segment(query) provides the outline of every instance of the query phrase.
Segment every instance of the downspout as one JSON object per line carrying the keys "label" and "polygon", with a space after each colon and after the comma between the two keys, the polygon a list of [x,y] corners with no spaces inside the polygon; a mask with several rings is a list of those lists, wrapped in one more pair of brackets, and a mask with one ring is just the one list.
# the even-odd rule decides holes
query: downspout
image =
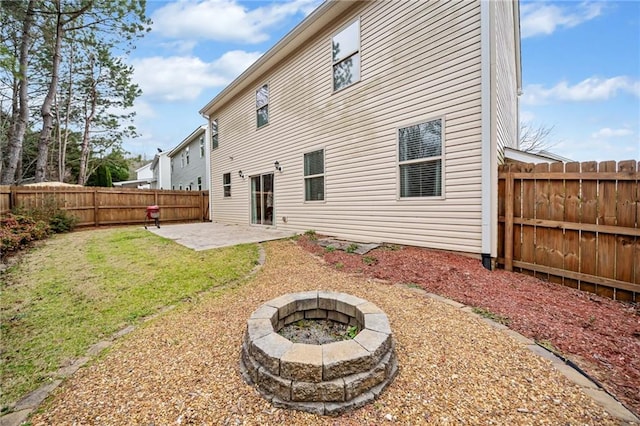
{"label": "downspout", "polygon": [[212,153],[211,140],[211,129],[210,118],[201,113],[200,115],[204,118],[206,122],[205,137],[205,147],[206,153],[205,158],[206,180],[207,186],[209,193],[209,220],[213,223],[213,196],[211,180],[212,171],[211,168],[211,157]]}
{"label": "downspout", "polygon": [[492,89],[491,85],[492,79],[492,54],[491,44],[492,40],[491,21],[491,7],[490,0],[480,0],[481,27],[481,130],[481,247],[482,264],[486,269],[492,270],[492,250],[494,237],[492,231],[491,221],[496,212],[492,202],[492,192],[497,189],[492,187],[492,156],[497,155],[492,148],[491,136],[492,132],[492,110],[491,95]]}

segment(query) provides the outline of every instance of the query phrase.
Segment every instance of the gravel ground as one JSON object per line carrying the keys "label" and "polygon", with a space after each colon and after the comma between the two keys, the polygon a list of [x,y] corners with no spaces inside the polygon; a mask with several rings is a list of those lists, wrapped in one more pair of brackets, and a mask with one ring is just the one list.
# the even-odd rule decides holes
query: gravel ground
{"label": "gravel ground", "polygon": [[[129,335],[93,364],[82,369],[58,389],[50,400],[31,421],[33,425],[50,424],[158,425],[177,424],[255,425],[282,424],[354,425],[391,423],[406,424],[505,424],[596,425],[617,424],[605,412],[575,386],[551,367],[549,362],[532,354],[520,344],[474,317],[401,286],[394,286],[333,270],[290,240],[266,243],[267,262],[257,275],[238,288],[220,296],[205,295],[154,320]],[[315,289],[346,292],[373,302],[387,313],[396,339],[400,371],[395,380],[377,401],[349,414],[336,418],[327,418],[301,412],[275,409],[240,379],[238,363],[242,335],[248,316],[263,303],[282,294]]]}

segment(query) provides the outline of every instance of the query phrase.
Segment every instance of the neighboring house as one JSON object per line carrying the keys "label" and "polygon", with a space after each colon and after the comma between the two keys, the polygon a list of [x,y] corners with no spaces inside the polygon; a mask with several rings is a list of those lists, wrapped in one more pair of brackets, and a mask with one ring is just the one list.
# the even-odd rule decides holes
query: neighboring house
{"label": "neighboring house", "polygon": [[532,152],[522,151],[509,147],[505,147],[505,159],[525,163],[532,163],[536,164],[540,163],[567,162],[572,162],[573,160],[550,152],[545,150],[542,150],[538,152]]}
{"label": "neighboring house", "polygon": [[521,85],[519,6],[518,1],[397,1],[353,2],[328,0],[199,111],[209,120],[211,143],[211,209],[213,221],[276,226],[280,229],[302,232],[310,230],[350,240],[395,243],[480,254],[486,267],[497,254],[497,166],[504,160],[504,146],[518,146],[518,97]]}
{"label": "neighboring house", "polygon": [[196,129],[176,147],[169,152],[168,156],[170,160],[171,178],[171,189],[178,190],[208,190],[209,186],[208,184],[209,178],[208,174],[209,166],[209,144],[206,135],[207,126],[201,126]]}
{"label": "neighboring house", "polygon": [[169,151],[160,151],[155,155],[151,165],[151,170],[153,174],[151,181],[151,189],[160,189],[171,190],[171,179],[170,160],[168,156]]}
{"label": "neighboring house", "polygon": [[114,187],[122,187],[142,189],[148,189],[151,187],[150,183],[153,178],[153,172],[151,169],[152,162],[150,162],[135,170],[136,174],[136,179],[134,180],[115,182],[113,184]]}

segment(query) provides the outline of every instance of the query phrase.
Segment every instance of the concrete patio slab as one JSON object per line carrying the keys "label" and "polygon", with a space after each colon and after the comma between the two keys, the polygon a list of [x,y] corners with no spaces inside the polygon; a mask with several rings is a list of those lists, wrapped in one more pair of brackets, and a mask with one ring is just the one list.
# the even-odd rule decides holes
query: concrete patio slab
{"label": "concrete patio slab", "polygon": [[261,242],[286,238],[293,236],[296,232],[288,231],[282,231],[272,227],[226,224],[214,222],[200,222],[195,223],[168,225],[163,225],[159,228],[153,227],[148,227],[148,230],[158,235],[175,241],[179,244],[198,251],[231,246],[240,244]]}

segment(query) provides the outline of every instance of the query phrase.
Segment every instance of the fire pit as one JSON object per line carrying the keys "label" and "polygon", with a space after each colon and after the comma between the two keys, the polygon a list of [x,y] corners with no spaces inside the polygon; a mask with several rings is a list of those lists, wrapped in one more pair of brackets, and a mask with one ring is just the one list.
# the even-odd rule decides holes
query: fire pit
{"label": "fire pit", "polygon": [[[325,415],[337,415],[360,407],[378,397],[394,378],[398,368],[394,348],[395,344],[386,314],[371,302],[343,293],[315,291],[283,295],[266,303],[253,312],[248,321],[242,345],[240,365],[244,380],[257,388],[260,393],[276,407],[290,408]],[[277,333],[284,327],[302,320],[318,320],[331,321],[347,325],[352,338],[318,345],[293,342]]]}

